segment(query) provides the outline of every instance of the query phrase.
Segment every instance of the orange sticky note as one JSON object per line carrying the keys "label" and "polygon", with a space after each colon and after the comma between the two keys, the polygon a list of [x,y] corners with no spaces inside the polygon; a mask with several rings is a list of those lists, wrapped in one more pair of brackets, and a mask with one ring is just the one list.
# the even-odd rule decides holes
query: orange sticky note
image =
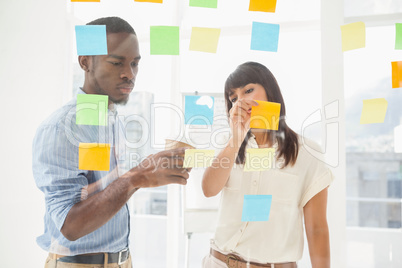
{"label": "orange sticky note", "polygon": [[143,2],[158,3],[163,3],[163,0],[133,0],[136,2]]}
{"label": "orange sticky note", "polygon": [[254,11],[271,12],[275,12],[277,0],[250,0],[249,9],[249,11]]}
{"label": "orange sticky note", "polygon": [[79,170],[92,170],[105,171],[109,171],[110,167],[110,144],[98,143],[79,143]]}
{"label": "orange sticky note", "polygon": [[341,27],[342,45],[342,51],[346,51],[365,47],[366,38],[366,34],[365,23],[363,22],[354,22],[356,23],[352,23],[340,26]]}
{"label": "orange sticky note", "polygon": [[280,114],[281,104],[272,102],[261,101],[255,100],[260,104],[257,106],[252,106],[251,114],[250,127],[251,128],[278,130]]}
{"label": "orange sticky note", "polygon": [[360,124],[365,124],[382,123],[384,122],[385,116],[387,111],[388,103],[386,99],[382,98],[378,98],[374,99],[371,99],[363,100],[363,107],[360,120]]}
{"label": "orange sticky note", "polygon": [[395,62],[391,62],[392,66],[392,88],[401,88],[402,86],[402,61],[397,61]]}
{"label": "orange sticky note", "polygon": [[71,0],[71,2],[100,2],[100,0]]}

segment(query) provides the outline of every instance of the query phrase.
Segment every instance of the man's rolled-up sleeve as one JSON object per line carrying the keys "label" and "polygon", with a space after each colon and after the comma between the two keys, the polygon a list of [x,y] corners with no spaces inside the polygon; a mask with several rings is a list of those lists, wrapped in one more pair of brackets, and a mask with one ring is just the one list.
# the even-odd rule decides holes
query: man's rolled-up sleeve
{"label": "man's rolled-up sleeve", "polygon": [[53,125],[39,127],[33,142],[33,175],[37,186],[45,195],[46,211],[54,222],[59,231],[63,226],[66,217],[73,205],[81,201],[83,190],[88,186],[88,181],[86,177],[88,171],[78,170],[78,144],[73,142],[68,139],[64,131]]}

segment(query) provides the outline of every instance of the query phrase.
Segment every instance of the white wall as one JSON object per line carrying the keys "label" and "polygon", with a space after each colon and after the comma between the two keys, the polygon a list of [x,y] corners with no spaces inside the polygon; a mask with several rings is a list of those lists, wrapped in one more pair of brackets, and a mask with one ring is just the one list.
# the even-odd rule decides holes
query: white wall
{"label": "white wall", "polygon": [[40,249],[36,244],[35,238],[42,233],[43,229],[42,219],[44,214],[43,195],[35,186],[31,170],[31,147],[33,136],[37,127],[42,120],[62,103],[62,93],[67,85],[66,81],[67,55],[67,42],[66,1],[43,0],[33,1],[0,1],[0,31],[1,35],[0,50],[0,94],[2,103],[1,108],[1,167],[2,171],[0,191],[0,249],[2,258],[1,267],[43,267],[47,253]]}

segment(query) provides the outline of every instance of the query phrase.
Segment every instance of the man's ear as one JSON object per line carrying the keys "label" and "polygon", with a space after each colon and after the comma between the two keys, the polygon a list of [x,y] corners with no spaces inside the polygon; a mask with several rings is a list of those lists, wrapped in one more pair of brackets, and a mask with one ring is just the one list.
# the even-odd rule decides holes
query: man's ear
{"label": "man's ear", "polygon": [[80,66],[85,72],[89,72],[90,68],[91,61],[91,57],[87,56],[80,56],[78,57],[78,61],[80,65]]}

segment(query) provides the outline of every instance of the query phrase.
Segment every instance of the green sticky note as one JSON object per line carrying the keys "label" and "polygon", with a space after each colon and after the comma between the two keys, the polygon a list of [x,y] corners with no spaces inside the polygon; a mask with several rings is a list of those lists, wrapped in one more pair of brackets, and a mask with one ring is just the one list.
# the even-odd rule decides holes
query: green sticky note
{"label": "green sticky note", "polygon": [[189,5],[189,6],[196,7],[214,8],[217,8],[217,0],[190,0]]}
{"label": "green sticky note", "polygon": [[395,47],[395,49],[400,50],[402,50],[402,23],[396,23],[395,27],[396,29]]}
{"label": "green sticky note", "polygon": [[76,124],[81,125],[92,125],[107,126],[108,99],[108,95],[84,94],[77,94],[76,118]]}
{"label": "green sticky note", "polygon": [[179,55],[179,26],[151,26],[150,31],[150,55]]}

